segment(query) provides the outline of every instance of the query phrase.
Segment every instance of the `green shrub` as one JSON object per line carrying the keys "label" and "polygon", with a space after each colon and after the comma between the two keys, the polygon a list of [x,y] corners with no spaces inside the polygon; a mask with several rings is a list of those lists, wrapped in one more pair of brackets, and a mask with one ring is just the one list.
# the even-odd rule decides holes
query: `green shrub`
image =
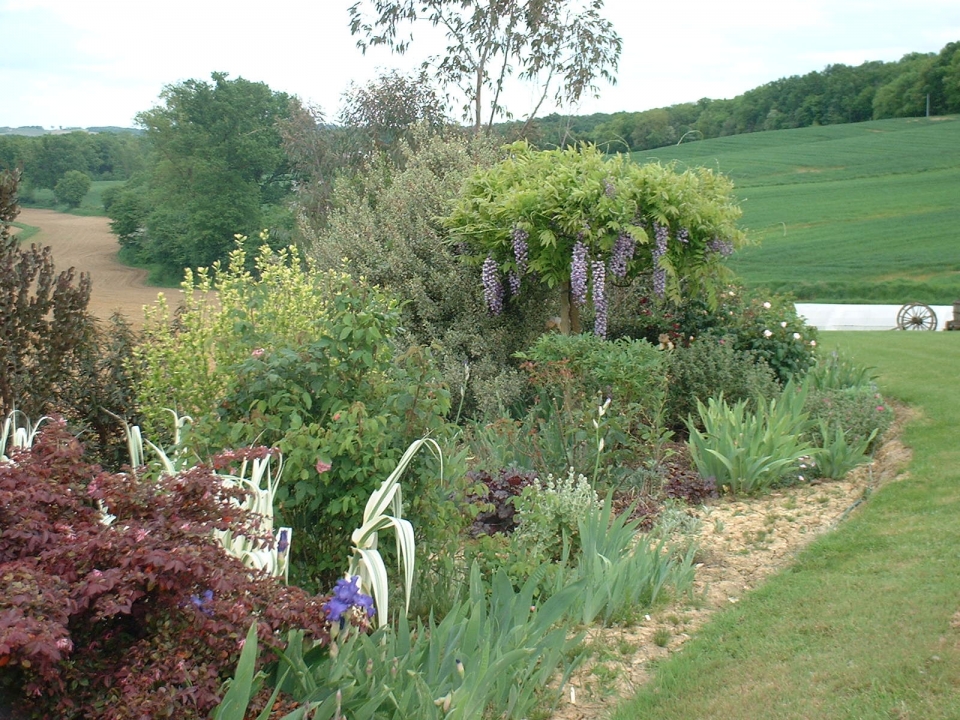
{"label": "green shrub", "polygon": [[587,472],[598,470],[600,479],[616,480],[630,473],[628,464],[647,458],[659,459],[670,433],[664,425],[664,410],[667,392],[664,354],[645,341],[625,339],[608,341],[592,334],[569,335],[550,334],[540,337],[530,350],[517,356],[527,361],[523,365],[537,394],[535,403],[528,411],[524,422],[536,432],[532,436],[543,451],[552,442],[556,449],[567,452],[535,453],[533,457],[545,455],[546,465],[535,468],[544,472],[560,463]]}
{"label": "green shrub", "polygon": [[[185,308],[171,325],[163,315],[152,317],[139,353],[145,370],[140,397],[146,417],[155,427],[169,406],[194,418],[187,441],[192,450],[205,455],[220,447],[234,447],[252,442],[277,446],[284,454],[285,466],[277,496],[279,515],[304,541],[296,544],[290,570],[298,582],[308,585],[336,578],[345,564],[349,532],[358,525],[366,497],[395,466],[408,444],[428,433],[443,437],[451,401],[428,350],[415,346],[397,349],[401,318],[398,303],[385,293],[338,271],[321,271],[309,264],[302,270],[295,250],[275,253],[265,246],[256,261],[255,274],[245,269],[245,252],[234,251],[229,267],[199,271],[185,283]],[[448,499],[453,488],[440,488],[438,468],[426,460],[423,484],[412,487],[407,515],[416,520],[423,539],[446,534],[461,521]]]}
{"label": "green shrub", "polygon": [[599,505],[597,494],[584,475],[576,473],[571,467],[566,476],[557,478],[549,474],[544,483],[537,479],[515,500],[518,519],[518,526],[514,536],[519,546],[526,549],[531,557],[557,561],[561,558],[567,545],[573,554],[579,547],[579,521]]}
{"label": "green shrub", "polygon": [[748,494],[767,490],[781,479],[787,468],[797,463],[811,448],[803,439],[808,425],[808,417],[804,409],[806,390],[789,381],[781,396],[759,406],[755,413],[749,412],[745,400],[730,406],[724,398],[710,399],[706,405],[698,401],[698,411],[704,431],[700,431],[692,419],[687,421],[690,434],[688,445],[695,465],[702,476],[715,478],[717,486],[736,494]]}
{"label": "green shrub", "polygon": [[808,394],[805,409],[811,417],[813,424],[810,435],[812,445],[822,448],[827,439],[820,430],[819,421],[823,420],[828,428],[842,428],[848,442],[854,445],[867,439],[866,452],[871,453],[875,449],[894,420],[894,412],[874,386],[868,385],[822,390],[813,389]]}
{"label": "green shrub", "polygon": [[542,292],[526,293],[517,305],[499,317],[491,316],[483,302],[479,269],[463,262],[464,247],[451,243],[437,219],[447,211],[449,202],[458,195],[464,178],[478,167],[492,165],[498,154],[490,140],[455,136],[424,136],[420,133],[411,147],[403,143],[396,149],[398,166],[385,156],[376,157],[358,176],[339,180],[333,199],[333,208],[323,224],[318,218],[304,217],[301,229],[310,253],[321,268],[340,268],[344,258],[351,273],[404,299],[400,314],[408,342],[432,346],[445,381],[454,393],[456,413],[470,417],[496,417],[522,400],[527,386],[512,354],[529,346],[543,331],[549,318],[557,313]]}
{"label": "green shrub", "polygon": [[782,384],[793,378],[802,376],[814,363],[817,333],[814,327],[806,325],[797,314],[792,299],[770,293],[748,293],[731,288],[718,309],[718,315],[724,322],[714,331],[729,335],[736,349],[750,352],[768,364]]}
{"label": "green shrub", "polygon": [[71,170],[66,172],[62,178],[57,182],[54,188],[54,193],[57,201],[70,207],[78,207],[92,185],[91,179],[83,172],[76,170]]}
{"label": "green shrub", "polygon": [[767,401],[780,393],[780,387],[774,373],[767,364],[748,352],[736,349],[731,341],[708,334],[700,337],[686,346],[678,346],[666,353],[668,382],[666,416],[666,425],[675,430],[684,429],[684,420],[696,412],[698,402],[722,395],[730,402],[748,401],[752,408],[759,402]]}

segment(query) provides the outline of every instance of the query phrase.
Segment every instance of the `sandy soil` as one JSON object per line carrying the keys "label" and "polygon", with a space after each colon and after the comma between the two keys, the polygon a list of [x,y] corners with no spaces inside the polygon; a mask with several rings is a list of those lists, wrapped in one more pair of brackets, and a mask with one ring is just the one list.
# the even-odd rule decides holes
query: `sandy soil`
{"label": "sandy soil", "polygon": [[[103,217],[81,217],[49,210],[22,208],[17,221],[41,228],[28,242],[51,247],[55,265],[58,271],[74,266],[77,271],[91,273],[92,291],[88,308],[95,317],[106,319],[117,309],[123,314],[134,327],[141,327],[143,322],[143,306],[153,304],[160,289],[146,285],[146,272],[119,264],[115,259],[119,248],[116,238],[110,231],[108,219]],[[180,291],[168,289],[164,291],[168,297]]]}
{"label": "sandy soil", "polygon": [[638,626],[589,630],[586,642],[596,651],[588,662],[572,677],[564,693],[564,700],[552,720],[594,720],[605,717],[620,700],[633,696],[639,687],[650,679],[650,663],[679,650],[716,611],[736,602],[774,573],[788,566],[801,549],[820,535],[835,528],[884,483],[901,478],[911,453],[899,441],[903,424],[910,416],[910,409],[898,408],[896,424],[886,433],[888,438],[869,465],[861,466],[841,481],[826,481],[783,489],[762,497],[743,500],[723,499],[693,512],[702,522],[696,541],[700,545],[692,603],[688,597],[646,616]]}

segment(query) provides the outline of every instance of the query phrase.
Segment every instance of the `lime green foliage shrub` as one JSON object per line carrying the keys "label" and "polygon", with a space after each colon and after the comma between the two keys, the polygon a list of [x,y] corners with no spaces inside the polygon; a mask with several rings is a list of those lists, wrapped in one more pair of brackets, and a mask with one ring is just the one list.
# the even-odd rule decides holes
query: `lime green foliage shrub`
{"label": "lime green foliage shrub", "polygon": [[511,355],[530,346],[557,310],[545,301],[545,293],[528,293],[517,307],[502,316],[491,317],[482,301],[479,269],[463,262],[464,247],[452,242],[436,218],[445,213],[469,174],[496,161],[498,154],[488,138],[469,139],[452,134],[428,136],[423,128],[418,129],[409,145],[403,141],[394,151],[396,163],[380,155],[354,177],[339,180],[332,200],[333,208],[323,223],[312,215],[301,218],[301,227],[309,252],[321,268],[339,268],[345,259],[350,272],[404,299],[400,313],[408,342],[432,346],[446,383],[454,391],[455,409],[462,416],[500,416],[502,409],[514,405],[524,392],[524,379]]}
{"label": "lime green foliage shrub", "polygon": [[777,396],[781,389],[774,373],[767,364],[748,351],[737,350],[731,341],[705,334],[688,345],[680,345],[665,353],[668,379],[665,425],[675,430],[683,429],[685,419],[697,411],[697,402],[721,395],[730,402],[748,401],[748,407],[755,407],[755,402],[764,402]]}
{"label": "lime green foliage shrub", "polygon": [[[470,245],[474,262],[484,264],[484,286],[488,305],[495,314],[540,285],[559,290],[561,330],[579,333],[579,306],[586,302],[588,284],[597,313],[593,331],[602,336],[606,334],[606,290],[608,281],[652,275],[656,293],[678,302],[689,296],[711,296],[729,275],[722,259],[746,240],[735,224],[741,212],[732,197],[732,183],[726,178],[702,167],[680,173],[672,166],[634,164],[622,156],[607,158],[594,146],[537,152],[522,142],[508,147],[508,157],[492,168],[478,170],[466,183],[459,202],[444,221],[454,237]],[[509,283],[511,292],[507,302],[505,287]]]}
{"label": "lime green foliage shrub", "polygon": [[[312,584],[319,575],[327,581],[340,574],[346,562],[349,532],[359,525],[367,496],[394,468],[409,443],[427,433],[444,433],[451,400],[427,350],[414,345],[399,353],[396,342],[400,327],[399,305],[389,295],[339,271],[321,271],[308,262],[302,269],[296,250],[273,252],[264,246],[250,273],[243,250],[232,253],[229,266],[197,271],[184,282],[184,307],[172,325],[163,310],[150,317],[139,353],[144,370],[141,399],[145,415],[155,426],[167,406],[192,416],[194,423],[186,443],[199,453],[256,442],[280,448],[286,464],[276,498],[282,522],[294,528],[297,538],[290,574],[301,583]],[[406,510],[426,536],[454,519],[456,513],[440,511],[440,489],[434,472],[411,486],[412,505]]]}
{"label": "lime green foliage shrub", "polygon": [[578,521],[600,505],[596,492],[584,475],[576,473],[571,467],[566,475],[556,478],[551,473],[543,483],[539,478],[526,488],[515,501],[518,519],[518,527],[515,533],[516,542],[533,557],[556,561],[561,558],[566,546],[575,551],[580,547]]}
{"label": "lime green foliage shrub", "polygon": [[698,411],[704,431],[700,431],[692,420],[687,421],[690,434],[688,446],[695,465],[702,476],[715,478],[717,486],[735,494],[747,494],[765,491],[778,482],[787,470],[811,449],[803,439],[808,425],[808,416],[804,409],[806,390],[789,381],[781,396],[759,406],[755,413],[748,411],[746,400],[731,405],[723,398],[711,398],[706,405],[698,401]]}

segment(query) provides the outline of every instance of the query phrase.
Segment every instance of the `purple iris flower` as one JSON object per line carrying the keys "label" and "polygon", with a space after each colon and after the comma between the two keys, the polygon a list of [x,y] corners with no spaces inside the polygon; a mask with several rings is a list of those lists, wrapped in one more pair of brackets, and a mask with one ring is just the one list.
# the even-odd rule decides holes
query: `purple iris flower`
{"label": "purple iris flower", "polygon": [[360,579],[358,575],[351,578],[338,580],[334,589],[333,596],[323,607],[328,619],[332,623],[343,622],[343,615],[354,607],[360,607],[365,611],[368,617],[373,617],[376,613],[372,597],[360,592]]}
{"label": "purple iris flower", "polygon": [[207,589],[201,596],[191,595],[190,602],[199,610],[203,613],[209,616],[213,616],[213,611],[208,605],[212,603],[214,595],[212,589]]}
{"label": "purple iris flower", "polygon": [[279,537],[277,545],[277,551],[279,555],[285,553],[289,546],[289,542],[288,533],[286,530],[280,530]]}

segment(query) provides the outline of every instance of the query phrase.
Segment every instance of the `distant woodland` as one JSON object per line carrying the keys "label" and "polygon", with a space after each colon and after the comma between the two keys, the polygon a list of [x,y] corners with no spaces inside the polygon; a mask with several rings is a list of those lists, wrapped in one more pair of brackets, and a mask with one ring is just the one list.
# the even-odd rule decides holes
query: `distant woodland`
{"label": "distant woodland", "polygon": [[[163,89],[160,105],[137,115],[138,129],[105,128],[49,133],[39,128],[0,128],[0,169],[22,169],[21,201],[29,205],[39,191],[65,196],[73,186],[79,198],[89,186],[79,181],[125,181],[103,190],[102,201],[128,262],[159,269],[159,276],[176,281],[184,269],[225,259],[238,234],[257,238],[266,227],[272,244],[280,246],[303,239],[304,227],[323,229],[328,223],[338,182],[346,183],[378,158],[397,164],[408,147],[416,153],[418,132],[464,135],[475,132],[450,119],[446,105],[426,74],[408,77],[394,72],[345,93],[339,113],[333,118],[265,85],[214,72],[210,82],[192,80]],[[630,152],[742,133],[893,118],[960,113],[960,42],[950,42],[938,53],[912,53],[895,62],[867,62],[856,67],[838,64],[805,75],[778,79],[731,99],[705,99],[646,111],[578,116],[554,114],[528,121],[497,123],[478,132],[491,132],[491,144],[523,138],[542,149],[592,142],[607,152]]]}

